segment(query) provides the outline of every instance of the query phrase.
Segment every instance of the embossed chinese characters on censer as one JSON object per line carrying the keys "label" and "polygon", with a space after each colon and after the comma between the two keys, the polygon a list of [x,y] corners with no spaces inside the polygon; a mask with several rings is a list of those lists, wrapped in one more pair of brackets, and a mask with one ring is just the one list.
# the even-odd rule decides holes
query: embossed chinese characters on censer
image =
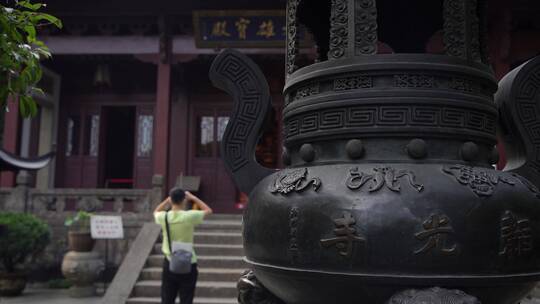
{"label": "embossed chinese characters on censer", "polygon": [[[237,51],[225,50],[216,59],[209,74],[215,85],[231,94],[235,100],[235,109],[222,141],[222,154],[227,167],[241,191],[249,194],[250,200],[244,216],[244,236],[246,258],[253,270],[243,276],[238,285],[241,303],[323,304],[452,303],[516,304],[529,292],[540,278],[540,84],[540,58],[532,59],[511,72],[497,85],[487,58],[485,17],[486,0],[455,0],[425,1],[408,1],[414,13],[441,16],[427,36],[416,39],[426,28],[409,34],[384,16],[394,9],[394,2],[379,0],[337,0],[325,1],[287,0],[287,24],[285,104],[283,111],[284,146],[283,161],[287,167],[281,171],[264,168],[255,161],[254,151],[270,108],[270,95],[264,76],[251,60]],[[303,25],[313,34],[318,58],[308,65],[299,53],[298,31]],[[499,125],[511,166],[505,171],[497,171],[492,167],[498,160],[496,131]],[[442,47],[438,54],[422,52],[411,46],[418,40],[421,46],[440,29]],[[393,30],[404,36],[406,45],[387,37]]]}

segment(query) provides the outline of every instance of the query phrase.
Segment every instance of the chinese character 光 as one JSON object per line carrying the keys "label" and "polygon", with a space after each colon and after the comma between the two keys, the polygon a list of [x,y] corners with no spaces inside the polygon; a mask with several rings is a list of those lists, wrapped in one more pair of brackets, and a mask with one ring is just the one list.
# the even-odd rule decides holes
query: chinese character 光
{"label": "chinese character \u5149", "polygon": [[236,27],[239,35],[239,39],[245,40],[247,37],[247,29],[248,25],[252,22],[249,20],[244,18],[240,18],[235,24]]}
{"label": "chinese character \u5149", "polygon": [[509,258],[519,257],[531,251],[532,249],[532,236],[530,222],[528,219],[523,219],[519,218],[510,211],[506,211],[501,219],[501,249],[499,253],[500,256],[505,256]]}
{"label": "chinese character \u5149", "polygon": [[218,21],[214,23],[212,30],[212,36],[223,37],[228,37],[232,36],[227,31],[227,21]]}
{"label": "chinese character \u5149", "polygon": [[257,33],[258,36],[262,36],[266,38],[270,38],[276,35],[275,31],[274,30],[274,24],[272,20],[267,20],[269,21],[265,21],[259,26],[259,30]]}
{"label": "chinese character \u5149", "polygon": [[344,212],[342,218],[335,219],[334,222],[336,229],[334,229],[335,236],[337,237],[329,239],[324,239],[320,241],[323,247],[329,247],[335,245],[338,250],[340,255],[345,257],[349,257],[352,255],[353,243],[359,241],[364,243],[365,239],[357,234],[356,230],[353,226],[355,225],[356,221],[349,212]]}
{"label": "chinese character \u5149", "polygon": [[415,234],[416,238],[419,240],[427,240],[426,244],[421,248],[415,252],[415,254],[426,253],[435,250],[443,254],[448,255],[455,253],[457,249],[457,245],[455,245],[451,248],[446,248],[446,236],[454,232],[450,225],[450,221],[448,217],[444,215],[431,215],[429,219],[424,222],[423,225],[424,231],[419,232]]}

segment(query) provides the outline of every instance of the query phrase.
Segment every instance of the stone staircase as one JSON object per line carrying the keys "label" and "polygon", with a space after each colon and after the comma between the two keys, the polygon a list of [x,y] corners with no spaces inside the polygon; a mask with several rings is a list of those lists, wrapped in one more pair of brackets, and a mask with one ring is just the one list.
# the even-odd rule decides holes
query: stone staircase
{"label": "stone staircase", "polygon": [[[198,259],[199,274],[194,302],[198,304],[228,304],[237,303],[237,297],[236,282],[247,266],[243,259],[243,253],[241,229],[241,215],[221,215],[212,215],[196,228],[194,244]],[[162,265],[164,256],[161,252],[161,243],[159,238],[147,260],[133,289],[127,301],[128,304],[155,304],[161,302],[160,296]]]}

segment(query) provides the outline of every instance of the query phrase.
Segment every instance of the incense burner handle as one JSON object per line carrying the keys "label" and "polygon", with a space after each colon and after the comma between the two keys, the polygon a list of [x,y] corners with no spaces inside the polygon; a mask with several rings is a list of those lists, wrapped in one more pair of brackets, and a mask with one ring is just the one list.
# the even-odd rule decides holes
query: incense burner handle
{"label": "incense burner handle", "polygon": [[219,54],[212,63],[209,76],[214,86],[223,90],[233,97],[234,101],[233,113],[224,133],[221,145],[221,155],[228,171],[238,188],[243,192],[249,194],[258,182],[275,171],[262,166],[256,161],[255,150],[257,143],[263,132],[263,126],[271,107],[271,102],[268,84],[260,69],[251,59],[236,50],[226,49]]}
{"label": "incense burner handle", "polygon": [[499,83],[499,90],[495,96],[495,100],[499,109],[502,138],[508,161],[505,170],[516,173],[524,177],[533,184],[536,188],[540,187],[540,56],[537,56],[508,73]]}

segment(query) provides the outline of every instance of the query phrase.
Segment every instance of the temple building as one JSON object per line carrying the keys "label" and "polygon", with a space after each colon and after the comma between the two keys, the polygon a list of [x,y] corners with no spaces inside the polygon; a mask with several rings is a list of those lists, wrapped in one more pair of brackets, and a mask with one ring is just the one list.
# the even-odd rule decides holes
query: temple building
{"label": "temple building", "polygon": [[[235,48],[246,54],[261,68],[268,83],[272,108],[266,120],[265,132],[258,142],[256,156],[259,162],[268,168],[282,168],[291,158],[281,144],[292,132],[297,138],[329,126],[340,133],[339,117],[306,114],[294,122],[282,123],[285,104],[326,94],[324,86],[308,85],[296,89],[285,98],[283,92],[286,77],[301,67],[342,57],[353,50],[357,56],[378,54],[411,53],[445,54],[445,47],[453,37],[443,33],[445,14],[457,4],[464,12],[469,6],[478,5],[478,14],[469,15],[472,24],[459,23],[456,30],[479,36],[467,38],[481,43],[468,50],[463,59],[490,62],[498,81],[512,70],[540,53],[540,1],[536,0],[316,0],[283,0],[263,1],[241,0],[162,0],[152,1],[103,0],[87,1],[47,0],[46,11],[60,18],[64,25],[61,29],[41,28],[38,37],[50,48],[53,58],[42,62],[44,73],[40,85],[45,94],[34,97],[39,105],[38,115],[30,119],[21,118],[15,98],[7,101],[8,110],[0,113],[0,210],[32,213],[48,222],[53,240],[39,261],[44,279],[59,277],[59,266],[67,249],[65,219],[81,209],[95,214],[121,216],[125,238],[107,241],[97,240],[95,249],[115,267],[121,265],[129,250],[147,249],[148,267],[160,267],[154,248],[160,232],[150,225],[152,210],[174,185],[181,185],[206,201],[218,215],[211,215],[215,220],[198,239],[206,245],[201,248],[201,265],[210,268],[226,268],[224,278],[235,281],[242,272],[230,277],[229,268],[245,269],[241,213],[247,202],[247,195],[236,188],[222,160],[220,144],[234,109],[233,98],[213,86],[208,75],[212,62],[223,49]],[[347,48],[341,43],[353,39],[336,29],[335,23],[346,24],[329,8],[341,5],[361,6],[372,14],[353,13],[361,38]],[[393,72],[385,81],[396,84],[387,90],[437,88],[437,78],[419,72],[399,75]],[[371,90],[371,77],[365,82],[360,76],[338,79],[324,78],[325,86],[337,90]],[[487,89],[465,77],[452,77],[442,85],[457,95],[469,95]],[[496,128],[492,120],[475,117],[474,112],[449,113],[448,119],[458,125],[467,122],[477,128]],[[39,170],[7,171],[7,164],[30,159],[42,161],[52,151],[56,152],[48,166]],[[231,303],[236,303],[236,283],[230,281],[228,287],[200,286],[203,295],[226,289]],[[140,288],[144,297],[153,297],[150,302],[127,302],[132,303],[158,303],[159,283]],[[123,277],[147,279],[160,277],[148,269],[123,267],[134,272]],[[435,111],[415,111],[420,120],[447,119]],[[505,166],[505,148],[498,144],[499,170]],[[387,119],[397,121],[413,112],[395,111]],[[293,24],[296,19],[315,31]],[[312,18],[321,12],[329,12],[320,20]],[[288,2],[293,9],[289,17],[285,9]],[[297,214],[291,212],[291,222],[297,221]],[[285,47],[287,36],[294,42]],[[356,116],[360,122],[369,114]],[[490,52],[475,52],[482,47]],[[364,44],[366,49],[355,47]]]}

